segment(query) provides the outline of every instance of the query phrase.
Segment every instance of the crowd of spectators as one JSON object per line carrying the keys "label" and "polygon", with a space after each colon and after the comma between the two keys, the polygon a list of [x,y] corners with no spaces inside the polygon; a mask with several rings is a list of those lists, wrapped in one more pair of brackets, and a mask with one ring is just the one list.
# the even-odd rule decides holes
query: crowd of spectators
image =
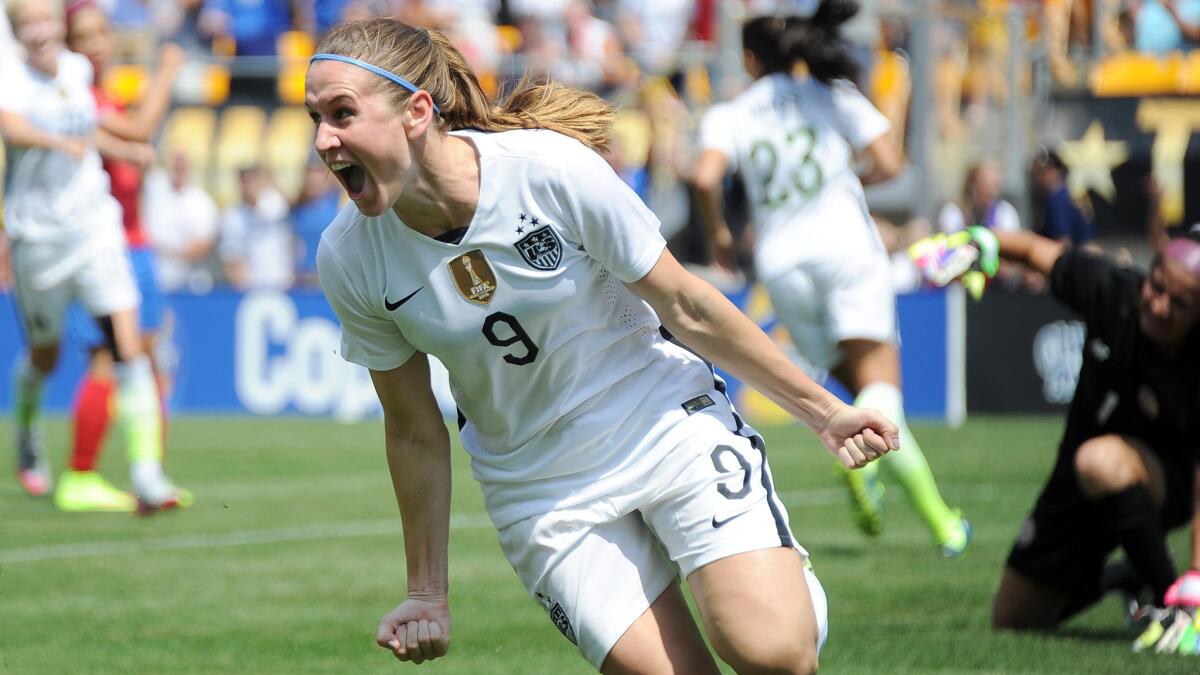
{"label": "crowd of spectators", "polygon": [[[455,43],[494,94],[513,78],[530,71],[598,92],[621,106],[608,162],[661,217],[667,234],[682,237],[683,257],[704,261],[688,186],[695,125],[709,103],[732,96],[745,80],[725,69],[722,79],[711,78],[718,58],[722,0],[98,0],[110,16],[125,60],[146,59],[163,39],[182,45],[196,62],[274,59],[287,34],[304,34],[312,45],[338,22],[384,15],[444,31]],[[1027,38],[1044,42],[1051,72],[1058,81],[1079,80],[1079,50],[1102,41],[1111,49],[1134,48],[1154,53],[1190,47],[1200,39],[1200,0],[938,0],[934,5],[933,101],[927,106],[937,121],[932,147],[939,163],[936,202],[945,204],[933,225],[945,229],[957,223],[990,218],[1001,228],[1016,224],[1016,208],[999,199],[1001,168],[978,158],[993,155],[1004,142],[998,117],[1014,85],[1007,80],[1012,8],[1024,11]],[[342,204],[341,189],[315,158],[296,181],[275,181],[263,162],[238,166],[238,199],[220,209],[210,196],[211,175],[196,175],[185,156],[176,152],[148,177],[145,188],[146,220],[162,259],[162,281],[167,290],[201,292],[222,284],[242,289],[316,285],[314,254],[320,231]],[[909,0],[862,0],[862,11],[843,31],[865,68],[860,87],[891,121],[898,145],[905,146],[912,81],[908,68],[916,3]],[[1086,220],[1068,210],[1069,195],[1051,185],[1055,167],[1043,165],[1028,174],[1039,220],[1073,238],[1089,236]],[[817,0],[736,0],[743,15],[802,9]],[[264,105],[274,105],[275,91],[262,91]],[[6,31],[0,29],[0,52],[9,49]]]}

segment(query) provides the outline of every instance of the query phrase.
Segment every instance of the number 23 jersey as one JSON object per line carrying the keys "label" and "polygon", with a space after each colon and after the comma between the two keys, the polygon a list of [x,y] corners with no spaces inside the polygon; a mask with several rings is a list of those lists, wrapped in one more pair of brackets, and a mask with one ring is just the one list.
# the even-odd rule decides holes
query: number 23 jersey
{"label": "number 23 jersey", "polygon": [[830,85],[777,73],[762,77],[730,102],[714,105],[702,120],[699,143],[701,150],[716,150],[726,157],[730,171],[740,173],[745,184],[753,223],[757,231],[756,264],[760,278],[772,278],[789,267],[806,251],[817,257],[827,257],[830,252],[861,250],[863,242],[873,243],[876,238],[862,195],[862,187],[853,169],[854,156],[888,131],[890,125],[886,118],[848,81],[836,81]]}
{"label": "number 23 jersey", "polygon": [[[496,525],[532,514],[513,504],[521,490],[504,490],[503,486],[577,478],[582,490],[630,460],[616,436],[652,433],[658,402],[654,394],[668,380],[672,391],[703,391],[713,386],[712,376],[699,359],[663,339],[655,312],[621,283],[639,280],[656,264],[665,247],[657,219],[596,152],[560,134],[541,129],[494,133],[453,131],[474,144],[480,156],[480,195],[474,217],[459,244],[440,242],[408,227],[391,211],[369,218],[349,204],[323,234],[317,258],[322,287],[343,325],[342,352],[345,359],[380,372],[396,368],[418,351],[437,356],[449,370],[454,397],[466,421],[461,434]],[[682,400],[661,396],[663,409],[679,411]]]}

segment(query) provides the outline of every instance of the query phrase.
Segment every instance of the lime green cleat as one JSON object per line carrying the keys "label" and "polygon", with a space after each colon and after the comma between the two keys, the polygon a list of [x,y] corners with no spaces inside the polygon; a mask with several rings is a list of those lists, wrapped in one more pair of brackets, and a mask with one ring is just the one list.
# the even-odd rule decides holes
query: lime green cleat
{"label": "lime green cleat", "polygon": [[969,522],[962,515],[961,510],[953,509],[953,518],[950,524],[938,538],[937,544],[940,548],[943,557],[950,558],[958,558],[965,554],[973,538],[973,529]]}
{"label": "lime green cleat", "polygon": [[837,464],[838,472],[849,488],[854,521],[859,530],[869,537],[876,537],[881,533],[883,524],[883,502],[884,486],[878,479],[878,468],[870,465],[864,469],[850,470]]}
{"label": "lime green cleat", "polygon": [[54,494],[54,503],[61,511],[76,512],[90,511],[111,512],[133,512],[137,505],[134,496],[115,487],[101,475],[94,471],[68,471],[62,475]]}

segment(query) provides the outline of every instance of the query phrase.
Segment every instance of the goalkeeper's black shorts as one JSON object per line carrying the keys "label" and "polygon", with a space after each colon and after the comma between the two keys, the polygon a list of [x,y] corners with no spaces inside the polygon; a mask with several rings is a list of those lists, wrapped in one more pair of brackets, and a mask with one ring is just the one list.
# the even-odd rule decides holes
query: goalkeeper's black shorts
{"label": "goalkeeper's black shorts", "polygon": [[[1097,587],[1107,558],[1119,545],[1115,534],[1099,515],[1092,502],[1085,498],[1079,488],[1072,451],[1069,457],[1060,456],[1058,466],[1039,497],[1033,511],[1024,523],[1007,561],[1008,565],[1032,580],[1061,590],[1071,596],[1076,592],[1086,592]],[[1192,516],[1195,464],[1178,453],[1154,453],[1162,463],[1166,486],[1166,497],[1160,516],[1165,532],[1189,522]]]}

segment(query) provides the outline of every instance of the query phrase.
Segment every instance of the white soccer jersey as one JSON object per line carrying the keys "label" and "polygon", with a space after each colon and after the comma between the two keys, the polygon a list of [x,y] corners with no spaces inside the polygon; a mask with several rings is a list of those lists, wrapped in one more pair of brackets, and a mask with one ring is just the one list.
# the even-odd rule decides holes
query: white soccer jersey
{"label": "white soccer jersey", "polygon": [[[871,223],[866,217],[861,185],[853,171],[854,155],[888,131],[889,122],[850,82],[840,80],[829,86],[814,79],[798,79],[779,73],[760,78],[732,101],[713,106],[703,118],[700,137],[700,148],[718,150],[728,159],[730,170],[742,173],[758,238],[756,262],[760,276],[769,278],[784,271],[821,237],[825,251],[858,244],[857,239],[840,240],[838,228],[856,230],[847,233],[860,240]],[[853,208],[821,209],[822,202],[839,197]],[[802,224],[812,217],[820,221],[807,228]],[[872,230],[867,239],[876,238]]]}
{"label": "white soccer jersey", "polygon": [[[109,191],[109,180],[97,151],[91,147],[80,161],[65,153],[39,148],[21,148],[9,144],[5,204],[5,226],[11,237],[30,241],[81,242],[95,236],[122,237],[120,207]],[[93,72],[86,57],[64,50],[58,56],[56,76],[48,77],[21,61],[0,72],[0,109],[20,114],[38,129],[89,140],[97,123],[94,98],[91,90]]]}
{"label": "white soccer jersey", "polygon": [[654,311],[621,283],[641,279],[659,259],[665,246],[657,220],[598,154],[570,138],[542,129],[497,133],[452,132],[475,143],[481,162],[480,194],[475,216],[460,244],[443,243],[410,229],[390,210],[377,218],[364,216],[349,203],[322,236],[317,259],[323,291],[343,324],[343,358],[375,370],[390,370],[403,364],[416,350],[436,356],[448,368],[455,397],[466,421],[461,433],[496,527],[570,503],[580,503],[605,493],[633,467],[655,459],[633,450],[688,415],[682,404],[713,387],[711,371],[699,358],[662,338]]}

